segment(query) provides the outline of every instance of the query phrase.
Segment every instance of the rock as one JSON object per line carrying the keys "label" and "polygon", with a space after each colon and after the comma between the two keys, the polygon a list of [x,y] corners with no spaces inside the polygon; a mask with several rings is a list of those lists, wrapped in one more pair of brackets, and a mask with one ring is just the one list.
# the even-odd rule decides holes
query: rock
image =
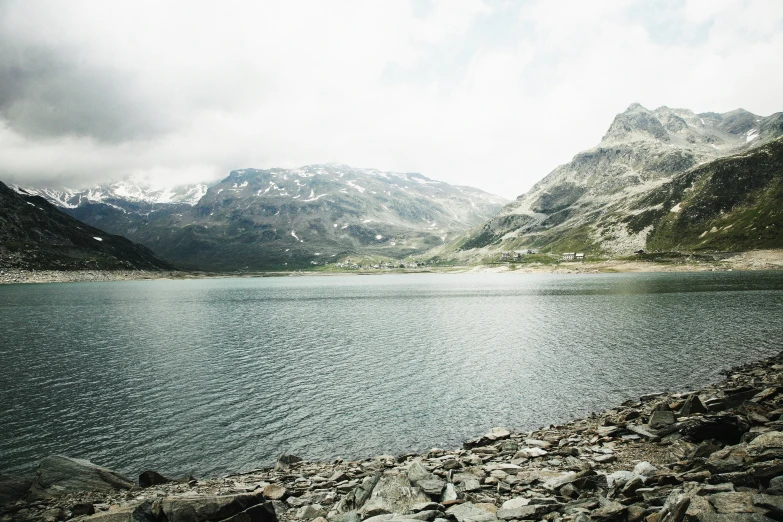
{"label": "rock", "polygon": [[644,518],[647,513],[647,511],[644,506],[636,504],[627,507],[627,522],[641,522]]}
{"label": "rock", "polygon": [[[277,522],[278,518],[275,510],[270,501],[262,504],[258,504],[249,508],[242,512],[221,521],[222,522]],[[327,522],[323,517],[315,518],[313,522]]]}
{"label": "rock", "polygon": [[483,436],[490,441],[494,441],[506,439],[510,437],[510,431],[505,428],[500,427],[496,427],[491,429],[488,433]]}
{"label": "rock", "polygon": [[429,480],[422,480],[417,483],[417,486],[422,489],[424,493],[432,497],[440,498],[446,485],[445,481],[437,479],[431,479]]}
{"label": "rock", "polygon": [[758,513],[743,513],[721,514],[716,513],[712,514],[704,514],[698,517],[698,522],[775,522],[770,518]]}
{"label": "rock", "polygon": [[155,485],[164,484],[172,481],[171,480],[154,471],[149,470],[142,472],[139,476],[138,483],[141,488],[145,488],[150,487]]}
{"label": "rock", "polygon": [[240,494],[238,495],[226,495],[204,496],[192,498],[165,498],[156,503],[153,507],[153,515],[158,519],[164,518],[169,522],[195,522],[221,520],[234,516],[261,502],[262,498],[260,494]]}
{"label": "rock", "polygon": [[58,507],[58,508],[49,509],[45,511],[41,514],[41,522],[55,522],[63,520],[66,518],[66,514],[64,510]]}
{"label": "rock", "polygon": [[591,513],[591,519],[596,520],[607,520],[618,519],[625,513],[627,508],[623,505],[617,502],[603,500],[601,507]]}
{"label": "rock", "polygon": [[408,468],[407,473],[408,479],[413,485],[417,485],[418,481],[429,480],[436,478],[432,473],[427,470],[420,462],[413,462]]}
{"label": "rock", "polygon": [[694,414],[699,413],[708,413],[708,410],[701,401],[698,395],[692,393],[686,400],[681,409],[679,413],[681,417],[687,417]]}
{"label": "rock", "polygon": [[502,509],[515,509],[521,507],[526,506],[530,504],[530,500],[524,497],[515,497],[505,501],[501,506]]}
{"label": "rock", "polygon": [[545,450],[538,447],[529,447],[520,449],[514,456],[514,458],[533,458],[540,457],[548,455],[548,451]]}
{"label": "rock", "polygon": [[690,502],[685,514],[688,520],[693,520],[700,519],[702,516],[715,513],[714,509],[707,498],[702,496],[694,496],[690,498]]}
{"label": "rock", "polygon": [[779,518],[783,513],[783,496],[764,494],[757,495],[754,495],[752,500],[754,505],[768,510],[774,513]]}
{"label": "rock", "polygon": [[265,486],[263,490],[263,495],[266,499],[271,500],[283,500],[287,495],[287,490],[283,485],[273,483]]}
{"label": "rock", "polygon": [[616,488],[622,488],[629,481],[635,478],[636,476],[633,472],[625,471],[617,471],[606,476],[608,488],[618,487]]}
{"label": "rock", "polygon": [[524,441],[528,446],[537,447],[544,449],[549,449],[552,445],[550,442],[542,440],[530,438],[526,438]]}
{"label": "rock", "polygon": [[682,422],[680,433],[695,442],[699,442],[710,439],[715,439],[727,444],[737,444],[740,440],[742,436],[749,428],[746,420],[736,415],[712,415],[710,416],[692,418]]}
{"label": "rock", "polygon": [[657,429],[674,424],[676,420],[673,412],[669,411],[659,411],[661,410],[653,412],[648,423],[649,426],[654,429]]}
{"label": "rock", "polygon": [[646,427],[636,424],[628,424],[627,429],[651,441],[656,441],[660,439],[660,435],[657,433],[646,428]]}
{"label": "rock", "polygon": [[574,472],[568,472],[558,475],[560,476],[554,477],[549,479],[543,484],[544,488],[555,491],[566,484],[574,482],[577,478],[577,474]]}
{"label": "rock", "polygon": [[710,502],[718,513],[751,513],[755,512],[753,505],[753,494],[740,492],[727,492],[723,493],[717,493],[709,496]]}
{"label": "rock", "polygon": [[462,503],[448,508],[447,513],[453,516],[459,522],[491,522],[497,520],[496,515],[488,511],[477,506],[470,502]]}
{"label": "rock", "polygon": [[15,502],[23,498],[28,493],[33,481],[33,477],[5,476],[0,476],[0,505]]}
{"label": "rock", "polygon": [[662,522],[681,522],[683,519],[686,513],[690,503],[690,498],[686,497],[681,499],[671,506],[668,513],[662,518]]}
{"label": "rock", "polygon": [[755,462],[774,459],[783,459],[783,432],[775,431],[771,431],[762,434],[751,441],[747,446],[747,453],[750,459]]}
{"label": "rock", "polygon": [[303,459],[297,456],[288,454],[283,454],[278,457],[277,462],[289,465],[297,463],[302,462]]}
{"label": "rock", "polygon": [[329,477],[328,481],[331,482],[336,482],[334,483],[345,481],[350,479],[351,478],[342,471],[338,470],[337,470]]}
{"label": "rock", "polygon": [[405,513],[414,505],[424,502],[429,502],[429,498],[418,487],[413,487],[407,477],[403,475],[383,475],[371,492],[370,497],[359,510],[359,514],[365,517],[387,513]]}
{"label": "rock", "polygon": [[86,502],[82,503],[78,503],[70,507],[71,515],[74,517],[82,516],[86,516],[95,514],[95,508],[93,502]]}
{"label": "rock", "polygon": [[285,471],[289,470],[291,465],[301,462],[303,460],[299,457],[294,455],[285,454],[281,454],[278,458],[275,465],[275,470],[281,471]]}
{"label": "rock", "polygon": [[326,515],[326,513],[322,506],[318,504],[312,504],[303,506],[297,510],[296,515],[296,519],[301,520],[313,520]]}
{"label": "rock", "polygon": [[737,445],[733,446],[728,446],[720,450],[713,452],[703,465],[713,474],[728,473],[744,470],[746,468],[745,461],[748,455],[745,445]]}
{"label": "rock", "polygon": [[30,495],[34,498],[51,498],[84,491],[109,492],[114,490],[129,489],[134,486],[133,482],[118,473],[85,460],[59,456],[51,456],[42,460],[37,469],[35,478],[30,489]]}
{"label": "rock", "polygon": [[452,483],[447,483],[445,489],[442,494],[441,498],[441,502],[444,503],[458,500],[458,496],[455,488]]}
{"label": "rock", "polygon": [[648,462],[640,462],[634,467],[633,474],[637,475],[646,479],[654,475],[659,470]]}
{"label": "rock", "polygon": [[783,495],[783,476],[773,477],[769,482],[769,485],[766,491],[767,494],[774,495]]}

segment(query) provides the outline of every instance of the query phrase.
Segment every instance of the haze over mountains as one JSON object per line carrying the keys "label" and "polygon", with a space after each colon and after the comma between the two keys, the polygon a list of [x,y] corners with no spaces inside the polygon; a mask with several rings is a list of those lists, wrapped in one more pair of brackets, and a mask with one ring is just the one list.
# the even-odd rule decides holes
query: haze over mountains
{"label": "haze over mountains", "polygon": [[378,256],[401,258],[443,244],[457,234],[490,218],[507,200],[473,188],[454,186],[412,173],[396,173],[338,165],[312,165],[296,169],[236,170],[223,180],[207,188],[202,185],[185,186],[154,193],[142,187],[125,183],[79,191],[30,189],[82,221],[140,242],[180,267],[213,270],[292,268],[332,262],[351,256]]}
{"label": "haze over mountains", "polygon": [[[431,254],[474,261],[503,250],[535,248],[545,252],[576,250],[627,255],[638,249],[651,248],[662,249],[761,248],[777,246],[781,240],[744,240],[734,245],[731,241],[712,243],[714,231],[702,236],[708,220],[705,212],[696,216],[690,206],[698,194],[701,199],[722,198],[731,207],[721,207],[724,214],[740,205],[767,204],[780,177],[778,138],[783,135],[783,113],[762,117],[740,109],[723,114],[711,113],[696,114],[689,110],[664,107],[652,111],[633,103],[626,111],[616,116],[600,143],[595,147],[576,155],[570,163],[557,167],[526,193],[504,207],[496,216]],[[669,211],[683,218],[691,216],[688,226],[679,223],[702,240],[683,243],[674,237],[663,240],[658,224],[669,220]],[[661,194],[674,191],[668,182],[675,183],[679,200],[663,204]],[[745,153],[745,160],[714,163],[718,158]],[[722,186],[731,186],[736,193],[725,195]],[[723,181],[712,179],[718,173]]]}

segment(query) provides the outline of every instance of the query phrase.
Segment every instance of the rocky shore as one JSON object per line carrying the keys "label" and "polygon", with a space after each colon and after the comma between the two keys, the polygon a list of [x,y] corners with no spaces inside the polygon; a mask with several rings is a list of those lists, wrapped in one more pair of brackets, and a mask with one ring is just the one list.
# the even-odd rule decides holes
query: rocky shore
{"label": "rocky shore", "polygon": [[689,394],[667,393],[651,394],[603,412],[565,424],[520,434],[497,428],[455,450],[434,449],[422,455],[379,456],[361,461],[308,462],[291,455],[281,455],[274,467],[215,479],[185,477],[174,481],[148,470],[134,480],[82,460],[51,456],[40,463],[35,477],[0,478],[0,522],[60,520],[162,522],[209,521],[408,522],[491,522],[516,520],[662,522],[762,522],[783,520],[783,355],[777,357],[731,369],[723,381]]}
{"label": "rocky shore", "polygon": [[175,278],[180,279],[191,275],[191,274],[178,271],[118,270],[76,270],[72,271],[50,270],[26,270],[10,268],[0,268],[0,284],[37,283],[68,282],[100,282],[134,280],[142,280]]}

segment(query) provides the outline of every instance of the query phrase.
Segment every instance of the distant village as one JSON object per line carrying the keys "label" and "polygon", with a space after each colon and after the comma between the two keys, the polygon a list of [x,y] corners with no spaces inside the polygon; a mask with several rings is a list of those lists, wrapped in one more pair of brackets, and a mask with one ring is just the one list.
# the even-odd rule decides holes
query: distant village
{"label": "distant village", "polygon": [[333,266],[337,268],[359,270],[367,270],[398,269],[412,269],[421,268],[427,266],[426,262],[407,261],[405,262],[394,262],[386,261],[378,263],[362,264],[348,259],[343,262],[335,263]]}
{"label": "distant village", "polygon": [[[539,253],[535,250],[529,249],[525,251],[510,251],[501,253],[501,261],[521,261],[525,255],[530,255]],[[585,254],[581,252],[567,252],[561,254],[561,261],[585,261]]]}

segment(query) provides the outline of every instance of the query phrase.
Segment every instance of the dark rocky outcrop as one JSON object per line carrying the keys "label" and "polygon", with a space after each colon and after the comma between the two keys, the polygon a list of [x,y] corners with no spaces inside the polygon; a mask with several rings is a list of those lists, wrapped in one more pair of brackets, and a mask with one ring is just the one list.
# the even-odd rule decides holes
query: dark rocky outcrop
{"label": "dark rocky outcrop", "polygon": [[125,238],[110,234],[81,222],[66,214],[41,197],[19,194],[0,182],[0,269],[13,268],[34,270],[172,270],[173,266],[157,257],[152,251]]}
{"label": "dark rocky outcrop", "polygon": [[131,480],[114,471],[94,464],[86,460],[72,458],[61,456],[52,456],[44,459],[39,465],[36,472],[36,476],[30,488],[30,495],[34,498],[46,498],[62,496],[81,491],[108,491],[129,489],[134,486]]}

